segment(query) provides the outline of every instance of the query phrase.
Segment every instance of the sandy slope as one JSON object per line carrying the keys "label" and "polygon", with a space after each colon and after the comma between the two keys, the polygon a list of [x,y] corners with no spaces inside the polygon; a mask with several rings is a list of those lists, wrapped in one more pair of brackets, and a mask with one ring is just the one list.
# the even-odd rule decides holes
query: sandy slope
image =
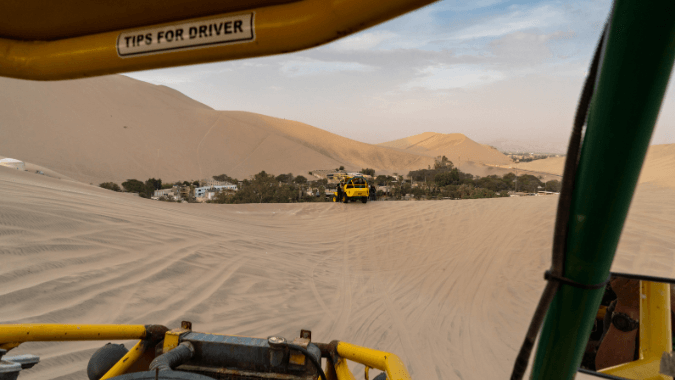
{"label": "sandy slope", "polygon": [[0,78],[0,155],[16,158],[42,166],[83,182],[96,184],[107,181],[121,182],[129,178],[145,179],[155,177],[170,181],[202,178],[224,173],[242,179],[263,170],[277,174],[285,173],[304,174],[311,170],[336,168],[343,165],[349,169],[374,168],[379,171],[404,172],[430,164],[434,161],[428,157],[357,142],[304,124],[249,113],[216,111],[174,90],[121,76],[58,82],[34,82]]}
{"label": "sandy slope", "polygon": [[[639,181],[641,183],[652,183],[659,186],[675,188],[675,144],[650,145],[644,164]],[[518,164],[518,168],[541,172],[561,175],[564,168],[565,157],[553,157],[551,158]]]}
{"label": "sandy slope", "polygon": [[[173,326],[183,319],[192,320],[196,330],[266,337],[275,333],[294,338],[301,328],[310,328],[316,341],[342,340],[398,353],[416,379],[471,379],[506,378],[544,283],[541,275],[548,265],[557,196],[456,201],[297,204],[235,205],[173,204],[154,201],[30,173],[0,167],[0,322],[160,323]],[[675,227],[675,189],[644,187],[633,204],[615,270],[644,270],[673,276],[673,231]],[[99,343],[29,343],[14,352],[40,354],[43,363],[21,375],[23,379],[85,379],[86,362]]]}
{"label": "sandy slope", "polygon": [[430,132],[420,134],[401,139],[378,144],[378,145],[402,150],[432,157],[445,156],[457,166],[460,162],[472,161],[478,163],[493,165],[508,165],[514,162],[502,153],[491,147],[478,143],[459,133],[449,134],[445,134]]}
{"label": "sandy slope", "polygon": [[519,169],[531,170],[555,174],[562,175],[565,161],[566,157],[562,156],[563,157],[552,157],[544,159],[521,163],[517,165]]}

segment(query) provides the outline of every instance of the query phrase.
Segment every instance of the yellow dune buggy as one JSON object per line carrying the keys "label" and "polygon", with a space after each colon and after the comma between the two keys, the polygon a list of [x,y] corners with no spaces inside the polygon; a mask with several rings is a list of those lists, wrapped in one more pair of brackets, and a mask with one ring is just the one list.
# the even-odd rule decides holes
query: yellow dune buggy
{"label": "yellow dune buggy", "polygon": [[367,203],[370,194],[369,191],[369,185],[364,177],[357,176],[355,177],[347,177],[338,185],[337,190],[334,194],[333,198],[333,202],[337,202],[340,201],[347,204],[350,200],[356,200],[360,199],[362,203]]}

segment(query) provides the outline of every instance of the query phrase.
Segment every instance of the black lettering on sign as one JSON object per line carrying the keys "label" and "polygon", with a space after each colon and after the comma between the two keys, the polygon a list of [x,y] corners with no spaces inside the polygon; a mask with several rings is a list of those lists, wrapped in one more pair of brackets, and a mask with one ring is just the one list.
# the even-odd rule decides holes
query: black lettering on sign
{"label": "black lettering on sign", "polygon": [[243,43],[255,41],[254,18],[256,13],[251,13],[219,17],[203,20],[185,22],[159,27],[153,27],[131,30],[118,34],[117,43],[117,51],[119,56],[123,58],[131,56],[183,50],[234,43]]}

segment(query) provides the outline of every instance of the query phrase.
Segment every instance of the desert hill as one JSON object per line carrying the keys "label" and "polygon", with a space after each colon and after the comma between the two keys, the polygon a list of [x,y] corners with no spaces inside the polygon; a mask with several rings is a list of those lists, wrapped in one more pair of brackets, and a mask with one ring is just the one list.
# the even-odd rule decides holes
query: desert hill
{"label": "desert hill", "polygon": [[[650,145],[647,153],[639,181],[641,183],[652,183],[664,187],[675,187],[675,144]],[[562,175],[564,169],[565,157],[553,157],[549,158],[518,164],[519,169]]]}
{"label": "desert hill", "polygon": [[172,89],[139,81],[123,76],[109,76],[96,78],[59,82],[35,82],[0,78],[0,116],[1,124],[0,154],[45,167],[85,183],[120,182],[130,178],[158,177],[165,180],[196,179],[224,173],[241,179],[263,170],[278,174],[291,172],[297,175],[318,169],[331,169],[343,165],[348,169],[374,168],[379,171],[406,171],[426,166],[434,161],[427,157],[354,141],[301,123],[243,112],[216,111]]}
{"label": "desert hill", "polygon": [[430,132],[420,134],[401,139],[378,144],[380,146],[388,147],[431,157],[445,156],[457,166],[461,162],[471,161],[476,163],[492,165],[509,165],[513,163],[511,159],[492,147],[478,143],[470,139],[461,133],[445,134]]}

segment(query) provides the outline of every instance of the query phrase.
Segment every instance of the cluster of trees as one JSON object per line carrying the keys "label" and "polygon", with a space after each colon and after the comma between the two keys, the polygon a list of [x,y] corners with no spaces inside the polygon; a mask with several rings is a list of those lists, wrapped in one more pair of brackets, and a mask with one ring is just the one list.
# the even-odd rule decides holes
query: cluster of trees
{"label": "cluster of trees", "polygon": [[[122,183],[122,186],[126,192],[138,193],[140,197],[147,198],[151,198],[153,195],[155,190],[160,190],[164,188],[161,179],[150,178],[144,182],[134,179],[130,179]],[[169,189],[172,185],[168,185]]]}
{"label": "cluster of trees", "polygon": [[[531,193],[535,193],[539,190],[544,190],[558,192],[561,185],[559,181],[553,180],[545,183],[535,176],[527,174],[517,176],[511,172],[503,176],[493,175],[478,177],[461,171],[454,167],[453,163],[444,156],[436,160],[434,169],[423,169],[409,172],[408,176],[413,181],[419,183],[417,188],[404,183],[399,186],[400,194],[391,191],[396,198],[406,194],[412,194],[419,199],[433,199],[447,197],[458,199],[469,199],[499,197],[508,196],[508,191],[515,191]],[[378,185],[391,183],[390,179],[384,176],[378,176],[375,181]]]}
{"label": "cluster of trees", "polygon": [[129,179],[122,183],[122,187],[112,182],[107,182],[99,184],[99,187],[119,192],[122,191],[134,193],[138,193],[142,198],[151,198],[156,190],[171,188],[175,185],[196,186],[200,186],[198,181],[191,182],[187,181],[172,183],[162,183],[161,179],[150,178],[144,182],[136,179]]}
{"label": "cluster of trees", "polygon": [[[239,204],[244,203],[286,203],[303,202],[324,201],[327,182],[325,179],[309,182],[307,178],[301,175],[295,176],[291,173],[275,176],[262,171],[249,179],[242,181],[237,192],[221,191],[211,203]],[[319,197],[307,195],[306,189],[311,188],[319,188]]]}
{"label": "cluster of trees", "polygon": [[[361,169],[361,173],[373,176],[375,185],[389,187],[390,195],[397,200],[409,194],[418,199],[440,199],[444,198],[467,199],[506,197],[509,191],[516,191],[532,193],[543,190],[558,192],[561,186],[560,181],[554,180],[545,183],[535,176],[527,174],[517,176],[511,172],[503,176],[493,175],[479,177],[460,171],[444,156],[437,158],[434,168],[415,170],[408,173],[409,180],[401,180],[397,173],[390,175],[376,175],[375,170],[370,168]],[[212,202],[233,204],[248,203],[284,203],[326,201],[325,193],[329,182],[325,179],[311,181],[301,175],[295,176],[291,173],[281,174],[276,176],[262,171],[249,179],[240,181],[225,174],[212,177],[216,180],[240,185],[238,191],[221,191]],[[124,191],[138,193],[141,197],[150,198],[156,190],[170,188],[175,185],[199,187],[200,183],[187,181],[163,184],[161,179],[150,178],[144,182],[134,179],[130,179],[122,183],[122,188],[113,182],[102,183],[98,186],[115,191]],[[309,188],[318,190],[319,196],[306,194]],[[382,191],[378,191],[378,197],[385,195]]]}

